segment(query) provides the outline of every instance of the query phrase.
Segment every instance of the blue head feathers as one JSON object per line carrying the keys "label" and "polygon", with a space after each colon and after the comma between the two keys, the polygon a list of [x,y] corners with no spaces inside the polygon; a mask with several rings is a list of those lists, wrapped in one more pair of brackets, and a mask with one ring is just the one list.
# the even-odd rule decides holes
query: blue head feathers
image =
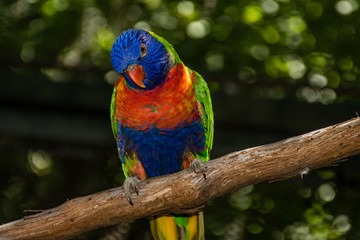
{"label": "blue head feathers", "polygon": [[[168,52],[163,44],[155,38],[147,31],[138,29],[134,30],[130,29],[123,32],[116,40],[111,50],[111,61],[115,70],[121,74],[123,74],[129,86],[136,88],[152,89],[161,83],[172,66],[173,64]],[[141,66],[145,76],[140,88],[138,83],[136,83],[128,72],[137,66]]]}

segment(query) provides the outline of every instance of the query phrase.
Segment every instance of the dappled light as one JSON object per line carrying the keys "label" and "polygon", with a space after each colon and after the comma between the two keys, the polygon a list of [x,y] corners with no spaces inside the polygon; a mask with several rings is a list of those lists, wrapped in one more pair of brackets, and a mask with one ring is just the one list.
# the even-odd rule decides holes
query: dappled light
{"label": "dappled light", "polygon": [[[71,31],[78,31],[62,44],[57,45],[53,61],[57,59],[65,68],[84,68],[99,67],[103,69],[109,68],[108,54],[116,37],[122,30],[131,27],[156,31],[179,47],[182,53],[190,41],[203,41],[202,47],[195,49],[200,53],[199,60],[204,63],[199,67],[211,71],[215,71],[220,75],[222,71],[237,72],[241,69],[231,66],[243,66],[242,62],[250,62],[256,60],[264,62],[257,65],[257,78],[262,84],[262,88],[271,88],[273,84],[287,85],[288,96],[292,95],[307,102],[328,104],[347,97],[347,88],[358,87],[357,79],[359,74],[358,63],[353,60],[351,49],[346,47],[356,33],[359,26],[354,25],[359,5],[357,1],[342,0],[333,3],[309,1],[296,4],[290,1],[276,1],[272,0],[256,1],[243,1],[239,3],[225,3],[206,0],[204,4],[190,1],[175,1],[170,4],[165,4],[160,0],[143,0],[140,4],[122,3],[106,3],[99,5],[95,2],[85,1],[81,4],[73,4],[71,0],[63,1],[54,0],[40,1],[30,1],[20,0],[10,4],[4,4],[3,11],[6,16],[17,21],[28,18],[28,25],[17,32],[24,35],[18,43],[19,58],[25,63],[38,63],[46,55],[46,51],[51,45],[41,43],[46,39],[40,37],[53,29],[61,29],[59,19],[67,15],[75,24],[66,24]],[[322,101],[307,99],[315,99],[314,94],[299,95],[298,92],[302,92],[310,87],[312,92],[320,92],[320,89],[328,87],[324,94],[326,99]],[[313,70],[317,70],[328,81],[325,85],[317,80],[319,75],[314,74]],[[216,75],[213,80],[222,84],[227,84]],[[335,45],[342,46],[343,52],[336,51]],[[190,59],[190,54],[181,54],[185,60]],[[80,8],[82,13],[73,16]],[[286,78],[296,79],[298,81],[290,81]],[[226,40],[227,44],[219,44]]]}
{"label": "dappled light", "polygon": [[52,169],[52,160],[50,156],[50,155],[43,151],[29,151],[28,156],[28,161],[31,171],[40,176],[43,176],[51,173]]}
{"label": "dappled light", "polygon": [[209,33],[210,29],[210,25],[207,20],[202,19],[202,20],[193,21],[189,23],[186,29],[187,35],[191,38],[202,38],[206,36]]}

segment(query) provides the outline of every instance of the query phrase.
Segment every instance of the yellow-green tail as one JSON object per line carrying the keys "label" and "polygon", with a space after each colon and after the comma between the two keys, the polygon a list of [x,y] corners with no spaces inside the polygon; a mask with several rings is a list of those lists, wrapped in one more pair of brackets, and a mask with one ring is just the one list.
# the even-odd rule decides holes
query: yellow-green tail
{"label": "yellow-green tail", "polygon": [[156,217],[150,221],[151,228],[152,234],[155,240],[205,240],[204,233],[204,227],[203,212],[198,213],[193,215],[168,215]]}

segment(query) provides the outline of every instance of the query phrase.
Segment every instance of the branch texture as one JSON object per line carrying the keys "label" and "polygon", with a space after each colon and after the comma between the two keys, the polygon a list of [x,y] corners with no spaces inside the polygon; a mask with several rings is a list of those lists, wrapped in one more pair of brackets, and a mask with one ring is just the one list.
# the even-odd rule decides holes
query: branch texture
{"label": "branch texture", "polygon": [[311,170],[332,165],[347,157],[360,154],[360,117],[345,122],[314,131],[309,133],[270,144],[247,149],[229,154],[206,163],[206,181],[201,174],[195,174],[190,168],[174,174],[150,179],[141,182],[139,188],[139,195],[132,194],[133,207],[129,204],[124,194],[123,187],[115,188],[87,196],[75,198],[66,202],[59,206],[0,226],[0,239],[67,239],[87,231],[102,227],[131,221],[140,218],[149,217],[164,213],[189,213],[198,211],[210,200],[232,192],[247,185],[267,181],[277,181],[299,176]]}

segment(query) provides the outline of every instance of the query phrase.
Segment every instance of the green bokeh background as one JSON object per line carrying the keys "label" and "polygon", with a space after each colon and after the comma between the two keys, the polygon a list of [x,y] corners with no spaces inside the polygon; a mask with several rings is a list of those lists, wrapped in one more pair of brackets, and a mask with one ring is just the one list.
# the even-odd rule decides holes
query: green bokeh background
{"label": "green bokeh background", "polygon": [[[124,179],[110,127],[109,106],[112,87],[119,75],[111,67],[109,53],[113,42],[122,31],[129,28],[141,28],[153,31],[172,43],[185,64],[203,75],[211,89],[215,118],[215,136],[212,158],[234,151],[283,139],[350,119],[360,110],[359,47],[360,21],[359,0],[297,0],[221,1],[217,0],[179,1],[144,0],[140,1],[80,0],[1,0],[0,6],[0,223],[5,223],[28,215],[27,210],[39,210],[54,207],[70,199],[121,185]],[[206,239],[262,239],[285,240],[360,239],[360,194],[359,156],[355,156],[335,167],[321,169],[289,181],[251,185],[207,204],[205,209]],[[147,220],[142,220],[85,233],[73,239],[152,239]]]}

